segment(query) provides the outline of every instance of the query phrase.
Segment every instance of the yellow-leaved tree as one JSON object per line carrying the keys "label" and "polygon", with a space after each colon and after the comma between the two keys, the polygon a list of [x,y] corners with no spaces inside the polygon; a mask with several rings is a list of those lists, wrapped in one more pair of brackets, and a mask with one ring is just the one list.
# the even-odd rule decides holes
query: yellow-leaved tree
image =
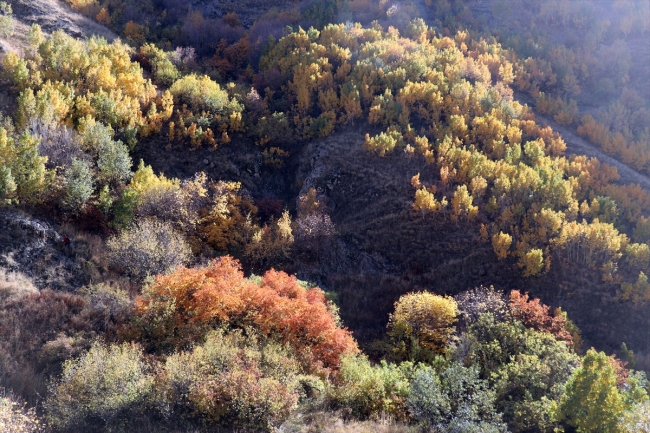
{"label": "yellow-leaved tree", "polygon": [[[390,317],[388,326],[390,330],[390,335],[396,343],[395,354],[401,358],[419,359],[422,355],[417,353],[420,348],[435,354],[443,351],[448,340],[455,330],[454,324],[457,320],[459,312],[457,304],[453,298],[446,296],[442,296],[427,292],[403,294],[395,305],[395,311]],[[425,359],[428,354],[424,354]]]}

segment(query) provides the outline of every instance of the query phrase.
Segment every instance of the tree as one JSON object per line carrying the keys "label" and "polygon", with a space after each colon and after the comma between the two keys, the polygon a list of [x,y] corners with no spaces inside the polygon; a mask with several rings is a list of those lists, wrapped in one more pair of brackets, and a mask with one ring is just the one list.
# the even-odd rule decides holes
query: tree
{"label": "tree", "polygon": [[404,294],[395,304],[395,311],[390,317],[388,327],[393,338],[399,341],[404,338],[416,338],[420,345],[435,352],[442,352],[449,338],[455,330],[453,325],[457,321],[458,307],[453,298],[440,296],[427,292]]}
{"label": "tree", "polygon": [[544,267],[544,262],[543,253],[541,249],[532,249],[521,256],[519,261],[518,266],[524,270],[523,275],[525,277],[538,275]]}
{"label": "tree", "polygon": [[39,156],[38,149],[39,141],[25,131],[17,137],[11,136],[6,128],[0,127],[0,200],[11,201],[19,200],[36,201],[41,193],[46,187],[48,179],[48,173],[45,167],[46,158]]}
{"label": "tree", "polygon": [[192,269],[180,267],[172,274],[157,276],[152,284],[145,289],[144,297],[137,301],[136,313],[140,317],[136,331],[150,350],[163,352],[175,348],[187,348],[203,336],[212,328],[221,324],[244,328],[252,327],[263,335],[293,348],[300,356],[303,367],[309,371],[319,371],[323,369],[337,369],[342,355],[356,353],[358,349],[348,330],[339,327],[338,320],[333,315],[321,290],[317,288],[307,289],[299,284],[297,278],[270,269],[261,279],[254,281],[245,278],[237,261],[227,256],[214,261],[204,268]]}
{"label": "tree", "polygon": [[559,411],[560,418],[564,419],[580,433],[587,432],[615,433],[620,431],[619,421],[625,410],[623,399],[616,385],[617,377],[609,358],[605,353],[595,351],[592,347],[582,360],[582,366],[575,370],[565,385],[565,392],[561,400]]}
{"label": "tree", "polygon": [[495,411],[495,395],[486,381],[479,378],[479,370],[474,366],[468,368],[458,363],[453,363],[439,375],[434,369],[428,366],[420,368],[414,375],[407,401],[410,410],[416,419],[437,431],[462,432],[474,433],[483,432],[491,433],[506,432],[507,428],[501,421],[501,415]]}
{"label": "tree", "polygon": [[471,220],[478,214],[478,207],[473,205],[473,197],[469,193],[466,185],[458,185],[451,202],[453,211],[452,215],[452,219],[457,220],[464,218]]}
{"label": "tree", "polygon": [[510,430],[514,432],[539,431],[553,431],[557,424],[554,418],[554,409],[560,400],[563,385],[579,363],[579,358],[565,342],[557,340],[552,334],[527,328],[519,321],[508,315],[495,316],[490,311],[480,316],[459,339],[451,350],[452,358],[464,363],[476,363],[480,371],[480,377],[487,380],[496,394],[495,408],[501,413]]}
{"label": "tree", "polygon": [[12,6],[6,2],[2,1],[0,4],[0,32],[5,38],[9,38],[13,35],[15,24],[13,16]]}
{"label": "tree", "polygon": [[98,154],[97,165],[101,178],[105,181],[116,183],[128,181],[132,175],[131,168],[133,164],[126,145],[119,141],[110,140],[101,146],[98,150]]}
{"label": "tree", "polygon": [[62,204],[66,211],[72,214],[83,212],[87,203],[92,195],[94,190],[93,182],[93,174],[90,167],[90,163],[84,160],[73,158],[71,165],[65,170],[65,195],[62,201]]}
{"label": "tree", "polygon": [[500,232],[492,236],[492,242],[493,248],[499,260],[505,259],[509,254],[509,250],[511,246],[512,242],[512,236],[506,233]]}

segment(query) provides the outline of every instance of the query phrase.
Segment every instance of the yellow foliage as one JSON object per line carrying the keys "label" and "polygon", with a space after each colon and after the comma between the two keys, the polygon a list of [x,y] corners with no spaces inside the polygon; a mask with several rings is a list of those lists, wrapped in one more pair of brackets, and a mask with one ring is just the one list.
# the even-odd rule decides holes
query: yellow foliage
{"label": "yellow foliage", "polygon": [[455,330],[454,326],[459,312],[458,307],[453,298],[446,296],[441,296],[426,292],[404,294],[395,305],[395,311],[390,317],[388,326],[393,334],[398,333],[418,338],[422,346],[435,351],[442,351],[446,343]]}
{"label": "yellow foliage", "polygon": [[492,240],[493,249],[499,260],[503,260],[509,255],[509,251],[513,241],[512,236],[506,233],[500,232],[497,234],[493,235]]}

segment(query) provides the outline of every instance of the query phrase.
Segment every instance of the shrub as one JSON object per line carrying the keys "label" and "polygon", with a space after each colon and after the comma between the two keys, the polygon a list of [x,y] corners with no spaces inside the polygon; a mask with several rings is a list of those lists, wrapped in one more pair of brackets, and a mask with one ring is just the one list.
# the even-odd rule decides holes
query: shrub
{"label": "shrub", "polygon": [[230,99],[227,92],[221,88],[219,84],[213,81],[207,76],[200,77],[196,75],[192,74],[177,80],[170,89],[170,91],[178,105],[187,104],[192,110],[201,111],[207,111],[213,114],[228,114],[242,110],[241,106],[234,99]]}
{"label": "shrub", "polygon": [[180,73],[176,67],[171,61],[166,53],[152,44],[147,43],[141,46],[139,52],[140,56],[145,64],[148,63],[152,71],[155,83],[167,87],[171,86],[179,77]]}
{"label": "shrub", "polygon": [[107,426],[132,421],[135,415],[144,409],[146,401],[149,397],[153,386],[153,376],[148,373],[149,368],[143,359],[141,350],[136,346],[129,344],[107,346],[97,341],[87,352],[77,359],[66,361],[62,375],[49,385],[50,394],[44,403],[49,424],[56,429],[67,430],[76,430],[93,427],[102,422]]}
{"label": "shrub", "polygon": [[163,274],[188,262],[191,256],[191,249],[181,234],[175,231],[170,223],[160,222],[154,219],[145,219],[135,224],[133,228],[123,231],[118,235],[108,240],[107,244],[111,261],[114,266],[125,271],[128,275],[141,280],[150,275]]}
{"label": "shrub", "polygon": [[166,359],[160,384],[157,390],[158,406],[167,416],[179,413],[186,419],[206,422],[210,425],[238,426],[269,431],[281,424],[296,407],[305,383],[317,383],[319,379],[300,376],[300,363],[289,350],[261,336],[251,329],[230,331],[219,329],[208,334],[204,343],[187,352],[176,353]]}
{"label": "shrub", "polygon": [[492,313],[497,321],[504,320],[509,317],[509,310],[504,297],[503,293],[497,291],[491,286],[488,288],[481,286],[480,287],[462,292],[454,297],[458,305],[464,324],[468,326],[477,321],[481,314],[489,312]]}
{"label": "shrub", "polygon": [[473,432],[487,432],[494,433],[507,431],[506,427],[501,421],[501,416],[495,412],[495,393],[490,390],[486,381],[480,379],[478,369],[474,367],[467,368],[460,364],[454,363],[439,375],[433,368],[426,366],[418,370],[414,375],[407,401],[414,418],[437,431],[458,432],[468,433]]}
{"label": "shrub", "polygon": [[173,274],[157,276],[152,284],[144,290],[145,297],[137,300],[137,315],[136,330],[151,350],[160,351],[187,347],[202,336],[217,323],[229,323],[233,325],[250,327],[275,340],[292,347],[300,357],[306,370],[317,370],[323,367],[337,369],[342,355],[359,351],[348,330],[339,327],[337,318],[332,315],[322,291],[317,288],[305,289],[296,278],[270,269],[258,282],[245,279],[238,262],[229,257],[223,257],[200,269],[179,268]]}
{"label": "shrub", "polygon": [[[3,337],[0,341],[0,385],[14,391],[32,403],[39,400],[38,394],[44,395],[46,390],[45,379],[52,374],[59,374],[65,360],[78,355],[89,347],[98,334],[102,334],[110,338],[127,319],[131,309],[129,300],[123,292],[103,286],[94,286],[81,290],[84,296],[63,292],[55,292],[47,289],[40,292],[36,290],[9,297],[0,304],[0,327],[3,331]],[[21,283],[21,279],[15,279],[13,284]]]}
{"label": "shrub", "polygon": [[337,384],[331,389],[329,397],[333,405],[356,418],[365,419],[387,414],[397,418],[406,418],[407,414],[405,400],[409,393],[409,383],[414,371],[414,365],[409,362],[398,364],[389,364],[383,361],[378,365],[373,366],[365,356],[349,356],[342,359]]}

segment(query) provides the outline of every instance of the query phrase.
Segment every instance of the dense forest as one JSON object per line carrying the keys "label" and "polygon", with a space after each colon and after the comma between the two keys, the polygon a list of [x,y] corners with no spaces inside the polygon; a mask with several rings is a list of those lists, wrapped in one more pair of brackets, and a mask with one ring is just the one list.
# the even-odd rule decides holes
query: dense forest
{"label": "dense forest", "polygon": [[225,2],[218,0],[0,0],[0,390],[0,432],[258,432],[650,432],[650,176],[650,4],[645,0],[303,0]]}

